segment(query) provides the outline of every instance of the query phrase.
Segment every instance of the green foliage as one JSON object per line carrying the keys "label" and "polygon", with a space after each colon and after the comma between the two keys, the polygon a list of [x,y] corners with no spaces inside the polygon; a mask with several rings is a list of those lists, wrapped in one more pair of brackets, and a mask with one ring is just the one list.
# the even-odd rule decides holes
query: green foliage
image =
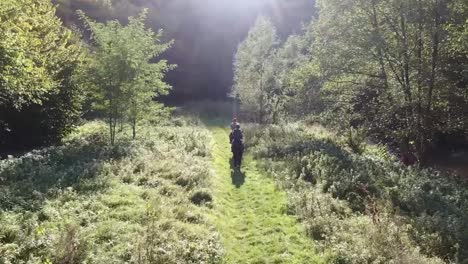
{"label": "green foliage", "polygon": [[37,0],[32,1],[20,0],[5,0],[0,3],[0,47],[0,103],[9,104],[19,108],[25,104],[32,103],[40,104],[45,95],[56,92],[63,78],[61,74],[75,65],[80,55],[80,45],[76,45],[76,40],[71,31],[63,27],[59,19],[54,15],[55,9],[49,1]]}
{"label": "green foliage", "polygon": [[356,154],[343,139],[318,128],[295,124],[284,126],[269,126],[264,128],[244,126],[244,131],[252,136],[250,148],[254,155],[262,160],[261,166],[270,172],[289,193],[291,211],[297,214],[306,227],[310,236],[320,244],[323,251],[330,256],[330,263],[442,263],[442,261],[461,261],[468,258],[467,246],[468,240],[466,223],[468,194],[465,187],[466,181],[430,170],[413,167],[405,167],[387,153],[384,148],[377,146],[366,146]]}
{"label": "green foliage", "polygon": [[174,67],[165,60],[160,60],[156,63],[152,63],[152,59],[156,58],[170,47],[172,42],[161,44],[162,30],[155,33],[150,29],[146,29],[144,23],[147,13],[145,9],[137,18],[130,17],[128,25],[123,26],[117,21],[111,21],[104,24],[92,21],[81,12],[80,15],[87,25],[92,33],[95,51],[84,72],[82,78],[92,89],[91,94],[94,98],[94,107],[98,110],[102,110],[105,114],[109,123],[111,144],[115,141],[116,128],[118,120],[128,120],[133,127],[133,137],[135,137],[137,123],[152,106],[154,98],[168,93],[171,87],[163,81],[165,73]]}
{"label": "green foliage", "polygon": [[31,152],[21,157],[0,161],[0,263],[195,263],[220,263],[223,253],[218,236],[206,216],[210,209],[206,206],[199,206],[193,202],[208,205],[211,196],[210,175],[210,135],[207,130],[185,126],[181,127],[167,126],[144,126],[135,140],[128,140],[129,136],[117,140],[114,146],[108,146],[109,135],[105,133],[106,125],[101,122],[90,122],[66,138],[64,145]]}
{"label": "green foliage", "polygon": [[[467,6],[466,1],[396,0],[388,1],[376,0],[316,1],[320,14],[298,35],[291,35],[283,44],[276,40],[273,26],[264,19],[260,19],[244,42],[239,47],[235,63],[235,84],[234,93],[238,93],[245,111],[251,115],[265,116],[261,122],[277,122],[279,115],[282,120],[293,118],[300,119],[311,114],[320,114],[323,123],[346,132],[352,127],[364,131],[365,136],[370,136],[382,142],[398,145],[403,152],[414,152],[421,163],[425,161],[428,153],[440,135],[466,135],[468,101],[466,72],[467,66],[466,26]],[[263,53],[255,52],[261,48]]]}
{"label": "green foliage", "polygon": [[365,151],[365,146],[366,148],[365,141],[365,135],[362,130],[357,130],[353,128],[352,128],[347,131],[347,132],[344,140],[347,145],[354,153],[361,154]]}
{"label": "green foliage", "polygon": [[243,114],[260,123],[277,123],[281,120],[288,117],[300,117],[322,108],[318,95],[322,82],[320,75],[320,70],[310,53],[310,48],[315,39],[313,23],[303,29],[302,34],[289,36],[285,42],[281,43],[276,35],[276,29],[268,19],[260,17],[250,31],[248,37],[242,42],[237,51],[234,66],[235,75],[234,79],[235,83],[233,94],[239,97]]}
{"label": "green foliage", "polygon": [[80,116],[82,93],[74,80],[74,76],[82,61],[84,53],[79,39],[68,29],[62,26],[60,21],[55,15],[55,7],[48,1],[41,0],[29,1],[13,1],[8,0],[0,2],[0,76],[0,144],[4,147],[27,147],[56,142],[68,133],[77,122]]}
{"label": "green foliage", "polygon": [[315,26],[316,39],[311,52],[317,59],[326,81],[322,89],[327,95],[332,117],[350,126],[362,126],[372,135],[387,141],[391,140],[400,144],[403,149],[416,152],[420,161],[424,161],[425,155],[438,133],[453,134],[465,129],[468,123],[465,118],[468,101],[466,95],[466,78],[462,73],[467,58],[462,58],[467,49],[459,44],[466,22],[462,17],[466,4],[456,1],[427,1],[423,0],[401,1],[380,1],[370,0],[368,1],[319,1],[320,15]]}
{"label": "green foliage", "polygon": [[250,31],[247,38],[241,43],[235,56],[234,69],[234,80],[235,84],[233,92],[240,100],[243,110],[255,120],[261,123],[274,121],[280,101],[279,97],[280,93],[275,76],[276,71],[275,66],[275,59],[277,51],[278,39],[276,31],[270,20],[264,17],[259,17],[254,26]]}

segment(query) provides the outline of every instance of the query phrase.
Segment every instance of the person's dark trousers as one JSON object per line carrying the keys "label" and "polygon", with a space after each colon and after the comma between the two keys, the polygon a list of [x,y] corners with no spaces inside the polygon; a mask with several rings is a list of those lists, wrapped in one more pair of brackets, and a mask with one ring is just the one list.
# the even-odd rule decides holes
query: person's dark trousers
{"label": "person's dark trousers", "polygon": [[233,154],[234,163],[234,167],[239,167],[241,166],[242,158],[243,154],[242,151],[234,151]]}
{"label": "person's dark trousers", "polygon": [[241,167],[242,160],[243,156],[243,152],[241,150],[238,154],[238,164],[237,162],[238,167]]}

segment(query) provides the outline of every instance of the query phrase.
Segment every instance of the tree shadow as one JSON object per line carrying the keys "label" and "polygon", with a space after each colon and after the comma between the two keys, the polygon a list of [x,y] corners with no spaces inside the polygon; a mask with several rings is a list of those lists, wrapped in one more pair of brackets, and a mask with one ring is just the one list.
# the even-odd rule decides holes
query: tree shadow
{"label": "tree shadow", "polygon": [[245,175],[241,170],[240,168],[235,168],[233,163],[233,159],[231,156],[230,160],[231,174],[232,184],[236,186],[236,188],[240,188],[245,182]]}

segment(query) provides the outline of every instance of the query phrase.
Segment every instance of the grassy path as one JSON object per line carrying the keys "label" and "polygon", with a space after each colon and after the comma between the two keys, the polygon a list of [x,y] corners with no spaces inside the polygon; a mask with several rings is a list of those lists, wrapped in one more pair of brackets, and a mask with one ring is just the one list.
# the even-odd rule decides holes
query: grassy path
{"label": "grassy path", "polygon": [[278,189],[273,180],[259,173],[251,156],[247,155],[244,160],[242,173],[234,173],[229,164],[231,154],[228,139],[228,131],[220,127],[210,126],[214,139],[213,156],[216,175],[213,180],[216,210],[213,219],[217,226],[222,238],[226,251],[225,263],[233,264],[268,263],[320,263],[320,258],[315,254],[311,241],[305,236],[295,218],[286,214],[286,194]]}

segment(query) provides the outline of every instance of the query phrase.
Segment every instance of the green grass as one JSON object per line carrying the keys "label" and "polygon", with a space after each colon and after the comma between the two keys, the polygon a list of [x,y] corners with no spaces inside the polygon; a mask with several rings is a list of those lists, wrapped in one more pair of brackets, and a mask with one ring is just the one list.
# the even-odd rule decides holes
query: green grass
{"label": "green grass", "polygon": [[215,173],[212,183],[214,192],[214,209],[213,221],[220,232],[226,253],[224,263],[322,263],[320,257],[316,254],[312,241],[307,238],[296,218],[287,214],[287,198],[285,193],[278,189],[273,179],[267,177],[258,170],[251,154],[245,157],[241,173],[236,173],[231,169],[230,160],[231,154],[228,139],[228,130],[213,124],[210,128],[213,135],[213,149],[212,153]]}
{"label": "green grass", "polygon": [[91,122],[81,127],[66,139],[63,145],[34,151],[21,157],[0,161],[0,263],[52,263],[56,264],[101,263],[113,263],[218,264],[224,254],[216,229],[208,220],[211,197],[209,181],[211,177],[210,132],[200,126],[155,126],[148,124],[141,126],[136,140],[130,140],[128,135],[121,133],[115,147],[108,146],[106,125],[100,122]]}

